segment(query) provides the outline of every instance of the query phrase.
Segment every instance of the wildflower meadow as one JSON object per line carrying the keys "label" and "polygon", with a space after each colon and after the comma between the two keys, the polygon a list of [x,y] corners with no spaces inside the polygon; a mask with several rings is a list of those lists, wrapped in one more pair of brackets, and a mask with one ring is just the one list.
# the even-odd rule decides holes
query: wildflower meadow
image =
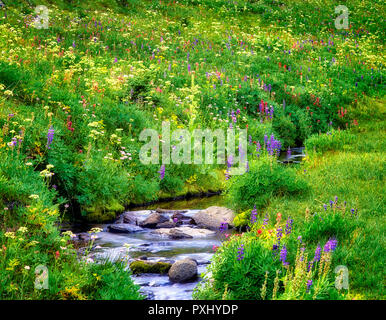
{"label": "wildflower meadow", "polygon": [[[189,220],[178,212],[169,219],[153,222],[125,222],[126,232],[141,234],[150,230],[163,232],[175,241],[215,234],[217,238],[207,262],[198,265],[197,282],[192,289],[192,300],[383,300],[385,296],[385,139],[385,47],[384,0],[319,1],[265,0],[96,0],[3,0],[0,7],[0,300],[150,300],[127,261],[138,258],[127,245],[127,256],[121,259],[96,259],[103,239],[121,214],[137,206],[215,194],[234,216],[212,227],[212,218]],[[147,250],[144,260],[154,258],[158,251]],[[172,261],[169,273],[170,280],[179,265]],[[74,230],[80,225],[83,233]]]}

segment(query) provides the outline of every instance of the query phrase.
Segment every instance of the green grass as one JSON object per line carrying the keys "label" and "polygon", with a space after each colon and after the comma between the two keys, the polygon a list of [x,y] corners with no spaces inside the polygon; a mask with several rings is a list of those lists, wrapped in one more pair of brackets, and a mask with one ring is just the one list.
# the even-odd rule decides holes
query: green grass
{"label": "green grass", "polygon": [[[297,173],[311,185],[311,190],[302,196],[296,197],[283,197],[273,198],[268,206],[261,213],[261,218],[266,213],[273,213],[280,212],[286,217],[290,216],[295,219],[297,227],[300,233],[304,232],[308,235],[307,239],[316,242],[325,237],[322,231],[316,232],[321,222],[317,222],[315,228],[308,230],[309,224],[304,221],[307,207],[311,213],[324,213],[323,204],[327,204],[337,196],[340,203],[347,202],[347,215],[352,215],[349,211],[353,208],[358,210],[358,216],[354,221],[345,226],[345,222],[333,221],[332,225],[326,225],[327,236],[339,236],[341,249],[337,252],[336,265],[342,264],[347,266],[349,270],[350,291],[353,296],[372,299],[378,299],[385,296],[384,287],[385,239],[385,226],[383,221],[385,209],[385,151],[385,123],[382,119],[362,124],[348,131],[347,135],[354,137],[335,149],[319,153],[318,146],[315,154],[311,148],[306,159]],[[320,144],[320,149],[325,150],[324,136],[319,138]],[[317,140],[317,136],[310,139]]]}

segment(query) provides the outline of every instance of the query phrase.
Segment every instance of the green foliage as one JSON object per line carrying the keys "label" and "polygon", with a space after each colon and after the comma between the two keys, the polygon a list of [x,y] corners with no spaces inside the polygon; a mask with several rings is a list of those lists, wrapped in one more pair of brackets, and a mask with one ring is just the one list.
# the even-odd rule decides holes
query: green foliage
{"label": "green foliage", "polygon": [[139,286],[134,285],[129,273],[126,269],[124,263],[116,262],[117,263],[112,263],[107,260],[100,263],[91,265],[90,272],[94,278],[95,287],[88,287],[89,294],[93,299],[100,300],[141,300],[143,298],[139,292]]}
{"label": "green foliage", "polygon": [[339,131],[333,130],[325,134],[318,135],[314,135],[307,139],[305,143],[306,149],[308,152],[312,152],[323,153],[327,151],[337,150],[344,150],[344,148],[349,148],[351,144],[355,143],[356,136],[346,131]]}
{"label": "green foliage", "polygon": [[[278,220],[274,227],[267,224],[254,224],[251,231],[240,235],[233,235],[218,248],[206,272],[203,276],[204,280],[198,284],[192,296],[196,299],[266,300],[331,299],[344,299],[346,293],[338,292],[334,287],[332,269],[331,265],[334,258],[334,250],[321,252],[319,258],[315,260],[313,253],[315,246],[310,247],[297,239],[298,232],[284,232],[285,226]],[[279,243],[277,236],[280,230],[283,234]],[[308,280],[312,280],[312,284],[308,286]]]}
{"label": "green foliage", "polygon": [[89,206],[95,204],[96,206],[101,205],[103,206],[115,200],[119,202],[124,202],[128,195],[129,182],[127,176],[123,175],[120,166],[114,163],[105,160],[96,155],[85,162],[82,169],[78,172],[76,188],[78,194],[77,199],[82,206]]}
{"label": "green foliage", "polygon": [[297,138],[297,132],[295,124],[290,120],[290,118],[284,116],[274,117],[273,125],[272,126],[274,131],[278,133],[279,137],[284,141],[283,148],[287,148],[289,146],[295,146],[295,142]]}
{"label": "green foliage", "polygon": [[236,228],[248,225],[250,221],[250,218],[251,214],[250,210],[248,210],[240,213],[234,218],[233,223]]}
{"label": "green foliage", "polygon": [[[214,279],[212,283],[208,281],[200,283],[194,295],[194,299],[217,299],[260,300],[261,288],[265,280],[265,275],[268,270],[268,282],[267,291],[268,295],[272,295],[273,285],[273,281],[276,269],[280,267],[280,262],[274,258],[270,249],[265,246],[259,241],[251,241],[254,239],[249,235],[244,242],[239,239],[234,239],[224,243],[218,250],[212,260],[211,264],[208,268],[208,272],[211,272],[210,279]],[[245,243],[245,258],[241,261],[237,261],[238,249],[242,243]]]}
{"label": "green foliage", "polygon": [[250,208],[256,205],[257,208],[261,208],[267,205],[272,197],[277,196],[292,195],[307,192],[308,186],[304,179],[297,176],[295,170],[290,168],[286,168],[279,164],[273,158],[266,157],[250,162],[250,168],[248,173],[238,176],[232,176],[227,191],[227,197],[230,203],[242,210],[243,209]]}
{"label": "green foliage", "polygon": [[356,228],[357,224],[355,217],[349,217],[350,213],[346,213],[348,217],[346,219],[341,213],[333,213],[330,212],[326,214],[317,214],[313,215],[311,219],[304,224],[304,230],[302,234],[304,240],[308,242],[317,242],[321,240],[321,239],[326,240],[330,238],[335,238],[339,241],[347,240]]}
{"label": "green foliage", "polygon": [[[46,299],[74,299],[78,300],[91,299],[142,299],[137,287],[133,283],[128,272],[124,268],[123,264],[105,261],[100,264],[96,264],[87,257],[89,250],[93,245],[92,240],[84,254],[79,254],[75,248],[69,233],[61,235],[56,225],[59,218],[57,206],[45,206],[40,199],[30,199],[28,206],[16,205],[9,205],[1,210],[0,230],[0,254],[2,258],[0,264],[0,299]],[[35,272],[44,267],[47,277],[41,278],[47,280],[47,288],[41,289],[35,289],[35,284],[38,278]],[[2,208],[7,205],[0,200],[0,204]]]}
{"label": "green foliage", "polygon": [[159,182],[154,179],[149,181],[144,178],[140,175],[139,175],[134,178],[134,179],[130,181],[130,189],[133,195],[135,194],[137,199],[138,203],[144,203],[158,199],[157,198],[157,194],[159,190]]}
{"label": "green foliage", "polygon": [[182,189],[184,185],[184,181],[180,178],[178,176],[168,175],[160,182],[161,191],[162,190],[166,192],[172,192],[175,190],[180,190]]}

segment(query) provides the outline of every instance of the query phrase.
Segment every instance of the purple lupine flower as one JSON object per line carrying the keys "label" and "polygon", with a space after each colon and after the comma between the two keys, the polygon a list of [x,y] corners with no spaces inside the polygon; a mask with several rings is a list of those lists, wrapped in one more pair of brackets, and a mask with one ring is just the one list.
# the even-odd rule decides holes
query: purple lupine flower
{"label": "purple lupine flower", "polygon": [[304,255],[305,247],[303,246],[300,248],[301,252],[300,261],[304,261]]}
{"label": "purple lupine flower", "polygon": [[282,237],[282,228],[280,227],[278,227],[276,231],[277,231],[276,235],[278,243],[279,245],[280,243],[280,241]]}
{"label": "purple lupine flower", "polygon": [[269,220],[268,215],[266,214],[264,219],[263,220],[263,226],[267,225]]}
{"label": "purple lupine flower", "polygon": [[298,236],[297,239],[301,244],[302,242],[302,236]]}
{"label": "purple lupine flower", "polygon": [[50,146],[53,141],[54,136],[54,132],[55,132],[53,127],[51,126],[49,130],[48,129],[47,140],[47,149],[51,149]]}
{"label": "purple lupine flower", "polygon": [[323,204],[324,209],[326,212],[327,208],[327,205],[325,204]]}
{"label": "purple lupine flower", "polygon": [[281,143],[280,141],[275,139],[274,135],[272,134],[269,140],[267,139],[266,145],[267,151],[271,156],[276,155],[276,156],[280,153],[281,147]]}
{"label": "purple lupine flower", "polygon": [[279,262],[280,260],[283,264],[283,266],[289,265],[289,262],[286,261],[287,255],[287,249],[285,245],[284,245],[281,251],[280,252],[280,257]]}
{"label": "purple lupine flower", "polygon": [[250,172],[249,171],[249,161],[246,161],[246,173]]}
{"label": "purple lupine flower", "polygon": [[269,115],[270,119],[272,119],[274,111],[274,110],[273,106],[270,106]]}
{"label": "purple lupine flower", "polygon": [[189,63],[187,67],[188,68],[188,72],[192,71],[191,70],[191,67]]}
{"label": "purple lupine flower", "polygon": [[337,246],[337,240],[335,239],[329,239],[326,243],[323,250],[325,252],[331,252],[335,250]]}
{"label": "purple lupine flower", "polygon": [[226,180],[228,180],[230,177],[229,173],[231,166],[232,168],[233,160],[233,156],[231,155],[229,155],[227,159],[227,168],[225,176],[226,176]]}
{"label": "purple lupine flower", "polygon": [[259,141],[257,141],[256,146],[256,150],[258,158],[260,155],[261,146]]}
{"label": "purple lupine flower", "polygon": [[238,148],[239,152],[240,162],[243,162],[244,160],[244,158],[246,154],[246,151],[245,153],[241,146],[241,143]]}
{"label": "purple lupine flower", "polygon": [[238,251],[237,260],[240,261],[244,259],[244,244],[241,244],[239,248],[238,247]]}
{"label": "purple lupine flower", "polygon": [[160,175],[160,180],[163,180],[165,175],[165,165],[161,165],[161,167],[159,171],[158,172]]}
{"label": "purple lupine flower", "polygon": [[292,230],[293,219],[291,219],[290,216],[287,220],[285,233],[288,235],[289,234],[293,231]]}
{"label": "purple lupine flower", "polygon": [[226,222],[222,222],[219,229],[220,233],[221,233],[225,232],[228,228],[228,223]]}
{"label": "purple lupine flower", "polygon": [[252,224],[256,223],[257,219],[257,212],[256,205],[255,205],[253,210],[251,212],[251,222]]}
{"label": "purple lupine flower", "polygon": [[311,281],[313,280],[308,280],[307,283],[307,294],[309,292],[313,282]]}
{"label": "purple lupine flower", "polygon": [[318,244],[317,248],[316,248],[314,257],[313,261],[316,262],[318,262],[320,260],[321,256],[321,248],[319,244]]}
{"label": "purple lupine flower", "polygon": [[13,147],[17,146],[17,140],[14,136],[11,141],[11,146]]}

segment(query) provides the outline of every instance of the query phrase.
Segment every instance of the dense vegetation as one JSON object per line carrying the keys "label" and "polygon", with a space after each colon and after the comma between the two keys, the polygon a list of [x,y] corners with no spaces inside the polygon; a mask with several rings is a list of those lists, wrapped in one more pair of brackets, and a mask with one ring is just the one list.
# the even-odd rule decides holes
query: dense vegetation
{"label": "dense vegetation", "polygon": [[[195,297],[249,299],[264,298],[383,298],[384,224],[384,41],[383,1],[344,1],[350,12],[348,30],[338,30],[334,28],[335,1],[243,0],[238,1],[212,0],[146,1],[17,0],[5,1],[0,13],[0,253],[0,298],[129,299],[141,298],[122,264],[95,264],[78,257],[69,236],[60,234],[57,225],[64,217],[75,217],[91,221],[110,221],[127,205],[192,193],[224,190],[231,205],[238,210],[237,224],[250,226],[251,231],[228,239],[215,255],[211,267],[213,281],[198,288]],[[171,129],[222,128],[248,128],[248,174],[227,177],[227,165],[186,165],[168,164],[162,169],[161,164],[145,165],[139,161],[140,132],[147,127],[161,131],[162,121],[170,121]],[[279,260],[284,248],[279,244],[276,255],[271,255],[277,228],[283,227],[277,212],[283,213],[282,221],[294,218],[294,229],[283,240],[291,267]],[[301,165],[283,166],[275,161],[281,150],[306,145],[307,156]],[[350,291],[337,292],[333,285],[333,266],[344,265],[349,269]],[[325,252],[321,261],[309,270],[301,260],[300,251],[310,258],[318,246],[337,240],[337,247]],[[34,290],[35,268],[39,265],[50,266],[50,290]],[[49,29],[36,29],[32,24],[35,6],[43,4],[49,8]],[[236,260],[241,245],[245,245],[245,258]],[[276,276],[276,268],[281,268],[285,276]],[[254,205],[256,220],[250,217]]]}

